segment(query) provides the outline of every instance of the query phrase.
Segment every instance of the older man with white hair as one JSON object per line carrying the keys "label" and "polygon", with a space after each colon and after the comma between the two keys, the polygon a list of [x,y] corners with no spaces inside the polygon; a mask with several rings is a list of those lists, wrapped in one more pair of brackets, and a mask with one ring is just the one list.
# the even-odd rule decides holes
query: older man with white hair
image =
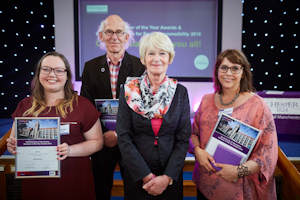
{"label": "older man with white hair", "polygon": [[[87,97],[92,103],[96,99],[118,99],[119,95],[120,85],[123,84],[128,76],[133,77],[140,76],[144,71],[145,69],[138,58],[125,52],[133,38],[133,34],[128,23],[124,21],[119,15],[110,15],[101,22],[97,35],[100,42],[100,48],[104,48],[106,50],[106,54],[92,59],[86,62],[82,76],[82,80],[81,95]],[[120,159],[120,152],[117,143],[117,136],[115,130],[108,130],[102,125],[104,140],[104,148],[100,151],[92,155],[93,171],[94,175],[96,196],[98,200],[110,200],[113,181],[113,174],[116,165]]]}

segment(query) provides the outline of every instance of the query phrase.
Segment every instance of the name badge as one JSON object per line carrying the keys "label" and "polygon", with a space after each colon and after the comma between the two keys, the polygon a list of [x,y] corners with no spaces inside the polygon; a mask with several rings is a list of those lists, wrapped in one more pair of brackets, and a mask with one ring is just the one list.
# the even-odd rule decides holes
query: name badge
{"label": "name badge", "polygon": [[61,124],[60,127],[60,135],[69,135],[70,133],[70,124]]}
{"label": "name badge", "polygon": [[223,113],[231,116],[233,112],[233,107],[229,108],[222,110],[219,111],[218,116],[219,116]]}

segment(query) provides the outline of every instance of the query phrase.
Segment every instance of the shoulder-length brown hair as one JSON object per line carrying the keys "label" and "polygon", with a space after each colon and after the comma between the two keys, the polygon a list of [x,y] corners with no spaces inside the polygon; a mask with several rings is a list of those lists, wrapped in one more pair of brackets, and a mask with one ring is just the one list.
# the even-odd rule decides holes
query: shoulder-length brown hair
{"label": "shoulder-length brown hair", "polygon": [[[78,97],[76,92],[73,90],[72,81],[72,77],[71,72],[70,65],[68,61],[64,55],[57,52],[49,52],[42,56],[36,65],[36,69],[34,77],[32,81],[31,87],[33,100],[31,108],[30,108],[22,115],[26,116],[30,115],[37,116],[43,111],[45,110],[47,106],[46,103],[45,98],[44,89],[39,80],[41,65],[43,60],[48,56],[52,56],[59,57],[63,61],[66,68],[67,78],[67,80],[64,87],[64,99],[61,99],[57,105],[55,107],[57,115],[58,113],[61,117],[65,118],[68,112],[72,112],[73,110],[73,100],[75,99],[77,103],[77,101]],[[49,112],[51,108],[51,106],[48,111]]]}
{"label": "shoulder-length brown hair", "polygon": [[231,63],[238,64],[242,66],[243,73],[242,77],[240,81],[240,93],[245,92],[253,92],[256,90],[253,86],[252,78],[252,74],[250,70],[250,63],[249,63],[247,58],[242,51],[241,51],[234,49],[227,49],[219,54],[216,60],[214,71],[214,86],[215,92],[222,94],[223,93],[222,89],[222,85],[218,79],[218,71],[219,67],[224,59],[225,58],[227,58]]}

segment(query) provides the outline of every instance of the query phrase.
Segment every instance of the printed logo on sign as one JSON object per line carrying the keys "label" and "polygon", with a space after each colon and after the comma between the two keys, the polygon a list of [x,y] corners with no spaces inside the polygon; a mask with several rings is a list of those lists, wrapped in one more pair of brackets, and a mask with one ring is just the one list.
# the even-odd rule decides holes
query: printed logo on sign
{"label": "printed logo on sign", "polygon": [[199,55],[195,58],[194,63],[195,67],[200,70],[203,70],[207,68],[209,64],[209,61],[207,56],[203,55]]}

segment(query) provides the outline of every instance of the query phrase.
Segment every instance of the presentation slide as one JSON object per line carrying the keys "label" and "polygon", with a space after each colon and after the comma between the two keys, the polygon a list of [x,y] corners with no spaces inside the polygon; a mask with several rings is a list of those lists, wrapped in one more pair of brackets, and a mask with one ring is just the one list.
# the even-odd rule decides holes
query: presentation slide
{"label": "presentation slide", "polygon": [[78,0],[75,9],[77,38],[75,38],[76,43],[76,79],[80,81],[85,62],[93,58],[105,54],[104,50],[100,49],[96,34],[101,21],[111,14],[118,14],[129,24],[134,34],[134,41],[127,50],[128,53],[139,57],[139,40],[143,35],[154,31],[158,31],[166,33],[171,39],[175,47],[175,57],[173,63],[168,67],[167,75],[185,81],[212,81],[214,63],[218,52],[220,48],[218,34],[219,29],[218,14],[218,0],[143,0],[112,0],[108,1],[98,0]]}

